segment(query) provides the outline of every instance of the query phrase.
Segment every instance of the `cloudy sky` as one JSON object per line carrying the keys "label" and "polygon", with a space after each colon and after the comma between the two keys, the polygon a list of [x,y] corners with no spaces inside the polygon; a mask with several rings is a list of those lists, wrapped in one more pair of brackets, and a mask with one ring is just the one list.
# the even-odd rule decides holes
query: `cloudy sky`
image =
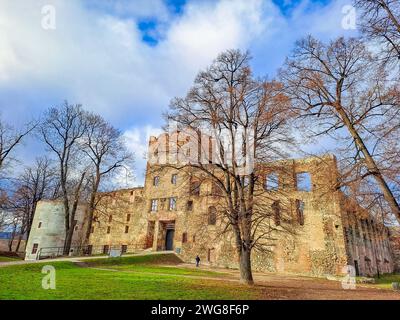
{"label": "cloudy sky", "polygon": [[[297,39],[309,34],[327,40],[341,35],[348,36],[354,35],[357,31],[343,28],[344,8],[351,0],[129,0],[0,0],[0,114],[7,121],[18,128],[33,118],[38,118],[43,110],[67,100],[71,103],[80,103],[87,109],[98,112],[114,125],[124,131],[131,149],[137,154],[137,184],[142,184],[144,163],[142,156],[146,149],[148,136],[158,133],[163,121],[161,115],[173,97],[184,95],[192,83],[197,72],[211,63],[219,52],[232,48],[249,49],[253,57],[252,66],[257,75],[273,77]],[[31,162],[40,149],[32,138],[18,149],[18,155],[25,164]],[[49,19],[49,6],[55,13],[55,20]]]}

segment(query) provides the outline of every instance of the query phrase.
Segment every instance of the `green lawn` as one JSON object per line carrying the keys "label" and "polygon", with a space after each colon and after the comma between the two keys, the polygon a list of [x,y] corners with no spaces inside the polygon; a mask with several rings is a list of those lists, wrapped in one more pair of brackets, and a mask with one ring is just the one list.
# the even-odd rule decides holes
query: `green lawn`
{"label": "green lawn", "polygon": [[[33,264],[4,267],[0,268],[0,300],[5,299],[256,299],[260,293],[257,289],[250,289],[237,283],[196,278],[181,276],[185,274],[191,275],[216,276],[218,272],[209,272],[202,270],[187,269],[173,266],[176,262],[175,258],[164,255],[152,256],[142,257],[128,257],[122,258],[84,261],[92,267],[116,269],[119,271],[93,269],[78,266],[71,262],[48,262],[43,264]],[[56,272],[56,290],[43,290],[41,284],[42,280],[45,275],[40,272],[44,264],[54,265]],[[171,266],[163,266],[167,263]]]}
{"label": "green lawn", "polygon": [[0,263],[3,262],[8,262],[20,260],[22,259],[15,257],[10,257],[0,256]]}
{"label": "green lawn", "polygon": [[392,282],[399,282],[400,284],[400,274],[383,274],[385,275],[381,275],[379,278],[375,277],[375,282],[374,286],[375,286],[386,289],[392,289]]}
{"label": "green lawn", "polygon": [[225,273],[203,270],[199,267],[198,269],[177,267],[176,265],[182,261],[178,257],[173,254],[163,254],[161,255],[155,255],[139,256],[116,258],[87,260],[84,262],[91,267],[102,268],[108,268],[114,270],[142,273],[172,274],[177,275],[202,276],[207,277],[226,277]]}

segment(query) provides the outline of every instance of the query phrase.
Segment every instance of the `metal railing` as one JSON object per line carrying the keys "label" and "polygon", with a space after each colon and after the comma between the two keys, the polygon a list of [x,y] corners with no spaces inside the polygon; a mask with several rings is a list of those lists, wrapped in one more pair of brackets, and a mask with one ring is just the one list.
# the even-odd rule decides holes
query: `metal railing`
{"label": "metal railing", "polygon": [[71,246],[69,254],[64,254],[64,247],[44,247],[39,249],[36,256],[36,260],[50,259],[60,257],[73,256],[75,257],[86,256],[109,255],[111,250],[122,250],[122,254],[126,254],[133,253],[144,248],[133,245],[127,245],[124,249],[122,245],[106,245],[98,246],[86,245],[84,246]]}

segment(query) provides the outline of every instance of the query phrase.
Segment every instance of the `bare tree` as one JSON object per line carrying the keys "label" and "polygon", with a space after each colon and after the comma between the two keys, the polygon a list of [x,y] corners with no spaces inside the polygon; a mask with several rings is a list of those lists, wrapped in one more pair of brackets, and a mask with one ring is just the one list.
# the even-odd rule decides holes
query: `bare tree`
{"label": "bare tree", "polygon": [[344,137],[353,152],[353,157],[359,170],[359,179],[368,179],[372,177],[382,193],[394,216],[400,221],[400,206],[378,161],[379,157],[375,152],[375,146],[382,140],[376,136],[377,129],[398,115],[400,99],[398,88],[386,81],[386,73],[376,65],[361,40],[340,38],[327,44],[321,42],[311,37],[298,41],[292,56],[287,61],[285,66],[280,72],[280,76],[285,86],[285,91],[292,100],[294,106],[303,120],[309,119],[308,126],[315,135],[330,135],[335,133],[339,136]]}
{"label": "bare tree", "polygon": [[366,39],[376,41],[381,48],[380,54],[383,62],[390,62],[399,65],[400,59],[400,0],[355,0],[355,4],[358,9],[360,9],[360,15],[359,13],[361,29],[364,34]]}
{"label": "bare tree", "polygon": [[25,169],[19,178],[18,177],[14,183],[14,191],[9,205],[14,213],[19,216],[20,228],[18,242],[15,250],[18,251],[22,238],[25,234],[29,238],[37,203],[43,199],[51,199],[56,197],[58,193],[58,181],[53,163],[49,158],[45,157],[37,158],[35,164]]}
{"label": "bare tree", "polygon": [[[189,138],[199,152],[191,152],[185,167],[194,169],[192,173],[197,180],[208,179],[219,188],[221,194],[220,209],[223,215],[224,230],[233,232],[239,261],[241,282],[253,284],[251,265],[251,250],[260,245],[267,233],[257,229],[265,219],[270,219],[270,214],[257,214],[263,210],[258,210],[254,203],[255,190],[260,182],[259,177],[260,164],[283,156],[282,144],[288,142],[287,121],[290,117],[288,100],[281,92],[281,84],[274,82],[258,81],[253,78],[249,64],[250,55],[236,50],[230,50],[221,54],[207,70],[199,73],[192,88],[185,98],[177,98],[173,100],[167,117],[178,124],[178,132],[190,131]],[[183,162],[179,160],[177,166],[182,166]],[[173,152],[170,146],[168,153]],[[210,135],[212,142],[208,144]],[[183,141],[178,141],[178,147]],[[182,155],[182,148],[178,154]]]}
{"label": "bare tree", "polygon": [[4,169],[5,161],[10,159],[10,157],[16,146],[20,144],[24,137],[26,136],[34,129],[35,125],[31,124],[27,125],[25,129],[21,131],[17,131],[12,127],[5,123],[0,118],[0,170]]}
{"label": "bare tree", "polygon": [[133,159],[133,155],[127,151],[124,139],[122,133],[98,115],[92,114],[88,114],[87,119],[88,127],[83,138],[83,151],[90,160],[91,166],[90,183],[91,187],[88,206],[88,223],[86,235],[86,240],[89,239],[93,216],[98,201],[101,197],[97,196],[102,180],[106,177],[111,179],[113,174],[117,174],[122,170],[129,170],[130,163]]}
{"label": "bare tree", "polygon": [[80,105],[70,105],[66,102],[60,108],[51,108],[47,111],[46,116],[40,127],[40,133],[43,140],[50,150],[56,157],[59,169],[60,190],[65,212],[65,225],[66,237],[64,249],[64,254],[68,254],[71,246],[74,229],[76,224],[75,215],[81,196],[82,191],[85,185],[85,180],[88,168],[84,160],[80,157],[82,153],[81,143],[84,136],[87,131],[87,125],[86,114]]}

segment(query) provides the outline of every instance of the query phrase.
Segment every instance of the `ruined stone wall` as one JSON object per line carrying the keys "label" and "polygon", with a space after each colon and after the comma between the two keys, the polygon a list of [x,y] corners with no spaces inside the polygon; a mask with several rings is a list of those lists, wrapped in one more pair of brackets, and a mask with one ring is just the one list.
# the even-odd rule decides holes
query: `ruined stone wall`
{"label": "ruined stone wall", "polygon": [[125,248],[126,252],[134,252],[145,247],[146,239],[147,223],[142,188],[133,188],[107,193],[99,194],[98,204],[94,214],[94,219],[91,232],[89,239],[89,244],[91,247],[92,254],[97,254],[108,253],[109,249],[122,249],[122,246],[126,246]]}
{"label": "ruined stone wall", "polygon": [[[270,170],[279,171],[279,189],[274,191],[256,190],[256,204],[258,212],[263,215],[269,212],[270,217],[266,219],[256,235],[268,231],[263,247],[253,252],[253,269],[263,271],[317,274],[338,274],[346,263],[346,255],[341,223],[341,211],[338,195],[331,190],[336,180],[336,166],[334,157],[327,157],[283,162],[271,167],[265,167],[265,174]],[[178,171],[168,167],[148,167],[144,194],[150,209],[152,199],[160,201],[157,212],[150,213],[149,219],[155,222],[158,241],[165,235],[159,232],[162,221],[175,221],[174,249],[181,254],[184,260],[193,262],[196,255],[200,256],[202,262],[220,266],[234,268],[238,266],[234,234],[229,228],[223,233],[227,221],[222,214],[224,207],[220,197],[213,194],[212,183],[198,173],[185,170]],[[296,173],[310,172],[312,184],[309,191],[299,191],[296,187]],[[281,221],[279,226],[275,225],[271,207],[275,200],[280,200],[281,210]],[[304,225],[298,223],[296,199],[304,202]],[[216,207],[218,214],[216,225],[208,225],[209,207]],[[191,193],[190,182],[194,178],[201,181],[199,195]],[[170,197],[177,198],[177,209],[171,211],[165,205]],[[172,174],[178,174],[177,185],[171,183]],[[187,210],[187,201],[193,201],[193,210]],[[154,244],[153,250],[164,249]],[[154,185],[154,178],[158,179],[158,184]],[[182,243],[185,234],[186,242]]]}
{"label": "ruined stone wall", "polygon": [[367,276],[371,276],[384,273],[390,273],[394,271],[394,263],[389,240],[388,232],[388,228],[371,216],[368,211],[359,206],[358,204],[343,196],[342,198],[343,226],[348,263],[354,267],[357,274]]}
{"label": "ruined stone wall", "polygon": [[390,243],[392,252],[394,267],[394,271],[400,273],[400,227],[398,226],[396,227],[390,227],[389,230],[390,237],[389,238]]}

